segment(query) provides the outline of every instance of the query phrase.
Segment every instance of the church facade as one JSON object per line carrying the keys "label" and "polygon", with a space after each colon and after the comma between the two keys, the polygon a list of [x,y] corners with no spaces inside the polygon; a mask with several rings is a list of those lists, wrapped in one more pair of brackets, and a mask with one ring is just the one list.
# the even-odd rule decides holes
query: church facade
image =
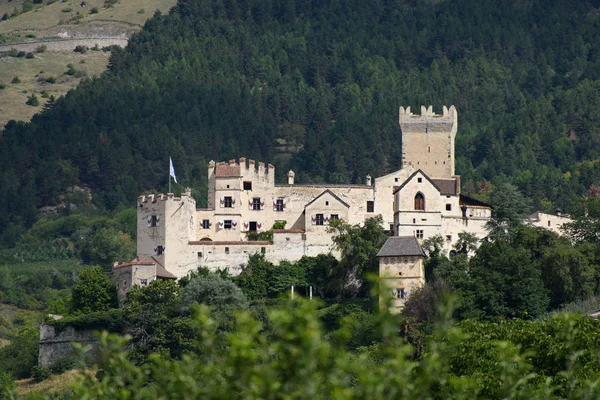
{"label": "church facade", "polygon": [[[446,251],[451,250],[461,232],[468,232],[482,238],[487,234],[485,225],[491,216],[491,207],[487,204],[460,194],[460,177],[454,174],[454,142],[457,131],[457,110],[453,107],[443,109],[441,114],[435,114],[431,108],[421,107],[420,115],[411,113],[410,108],[400,108],[399,122],[402,133],[402,164],[397,171],[377,178],[365,177],[364,184],[326,185],[295,183],[294,171],[289,171],[287,183],[275,183],[275,166],[243,158],[226,162],[210,162],[208,166],[208,208],[196,208],[196,202],[189,191],[176,198],[173,194],[144,195],[139,197],[137,204],[138,223],[137,250],[140,258],[150,258],[178,278],[201,265],[212,269],[225,268],[236,275],[252,253],[263,253],[268,260],[275,262],[283,260],[295,261],[302,257],[331,252],[337,255],[327,228],[331,220],[342,219],[353,225],[381,214],[385,228],[393,236],[415,237],[419,241],[439,234],[444,238]],[[551,223],[556,230],[569,219],[537,214],[534,224],[542,225]]]}

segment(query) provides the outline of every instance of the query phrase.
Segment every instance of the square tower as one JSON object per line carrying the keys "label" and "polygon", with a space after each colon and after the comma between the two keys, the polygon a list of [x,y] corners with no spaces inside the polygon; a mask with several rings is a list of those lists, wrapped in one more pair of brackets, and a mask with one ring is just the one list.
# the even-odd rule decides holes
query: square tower
{"label": "square tower", "polygon": [[421,115],[413,115],[409,107],[400,107],[399,114],[399,122],[402,133],[402,168],[411,166],[416,170],[421,168],[430,178],[452,178],[454,174],[454,166],[455,158],[454,154],[455,138],[457,131],[457,111],[453,105],[449,109],[444,105],[442,115],[434,114],[432,105],[427,108],[421,105]]}

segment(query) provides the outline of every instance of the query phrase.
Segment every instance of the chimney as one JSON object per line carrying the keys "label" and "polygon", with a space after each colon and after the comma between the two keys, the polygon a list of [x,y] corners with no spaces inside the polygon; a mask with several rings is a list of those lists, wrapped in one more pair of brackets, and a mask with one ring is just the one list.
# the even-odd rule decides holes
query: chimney
{"label": "chimney", "polygon": [[366,177],[366,184],[367,186],[371,186],[372,183],[372,179],[370,175],[368,174]]}
{"label": "chimney", "polygon": [[187,187],[185,189],[185,194],[186,194],[191,197],[192,189],[193,188]]}
{"label": "chimney", "polygon": [[288,183],[289,185],[293,185],[294,184],[294,180],[295,174],[291,169],[288,173]]}

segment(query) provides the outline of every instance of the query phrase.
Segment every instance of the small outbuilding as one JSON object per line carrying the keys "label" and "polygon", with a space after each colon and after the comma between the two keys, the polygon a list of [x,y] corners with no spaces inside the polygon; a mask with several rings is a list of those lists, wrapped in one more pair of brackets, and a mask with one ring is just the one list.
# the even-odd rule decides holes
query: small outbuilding
{"label": "small outbuilding", "polygon": [[112,276],[112,281],[116,286],[118,299],[120,305],[125,299],[128,291],[135,286],[145,287],[154,280],[159,279],[174,280],[178,278],[167,270],[153,257],[145,256],[139,256],[130,262],[119,264],[114,266]]}
{"label": "small outbuilding", "polygon": [[380,307],[390,307],[391,313],[397,313],[401,311],[410,295],[417,289],[425,284],[424,267],[424,260],[426,256],[416,237],[412,236],[401,236],[397,237],[389,237],[377,255],[379,260],[379,284],[380,288],[379,295]]}

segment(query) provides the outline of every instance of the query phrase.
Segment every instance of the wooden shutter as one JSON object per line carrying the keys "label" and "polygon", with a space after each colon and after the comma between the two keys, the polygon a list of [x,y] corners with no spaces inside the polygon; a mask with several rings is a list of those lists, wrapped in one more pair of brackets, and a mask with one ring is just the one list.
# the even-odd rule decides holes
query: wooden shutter
{"label": "wooden shutter", "polygon": [[220,199],[220,208],[223,208],[224,206],[225,199],[224,196],[221,196]]}
{"label": "wooden shutter", "polygon": [[311,217],[311,219],[312,225],[316,225],[316,214],[312,214]]}

